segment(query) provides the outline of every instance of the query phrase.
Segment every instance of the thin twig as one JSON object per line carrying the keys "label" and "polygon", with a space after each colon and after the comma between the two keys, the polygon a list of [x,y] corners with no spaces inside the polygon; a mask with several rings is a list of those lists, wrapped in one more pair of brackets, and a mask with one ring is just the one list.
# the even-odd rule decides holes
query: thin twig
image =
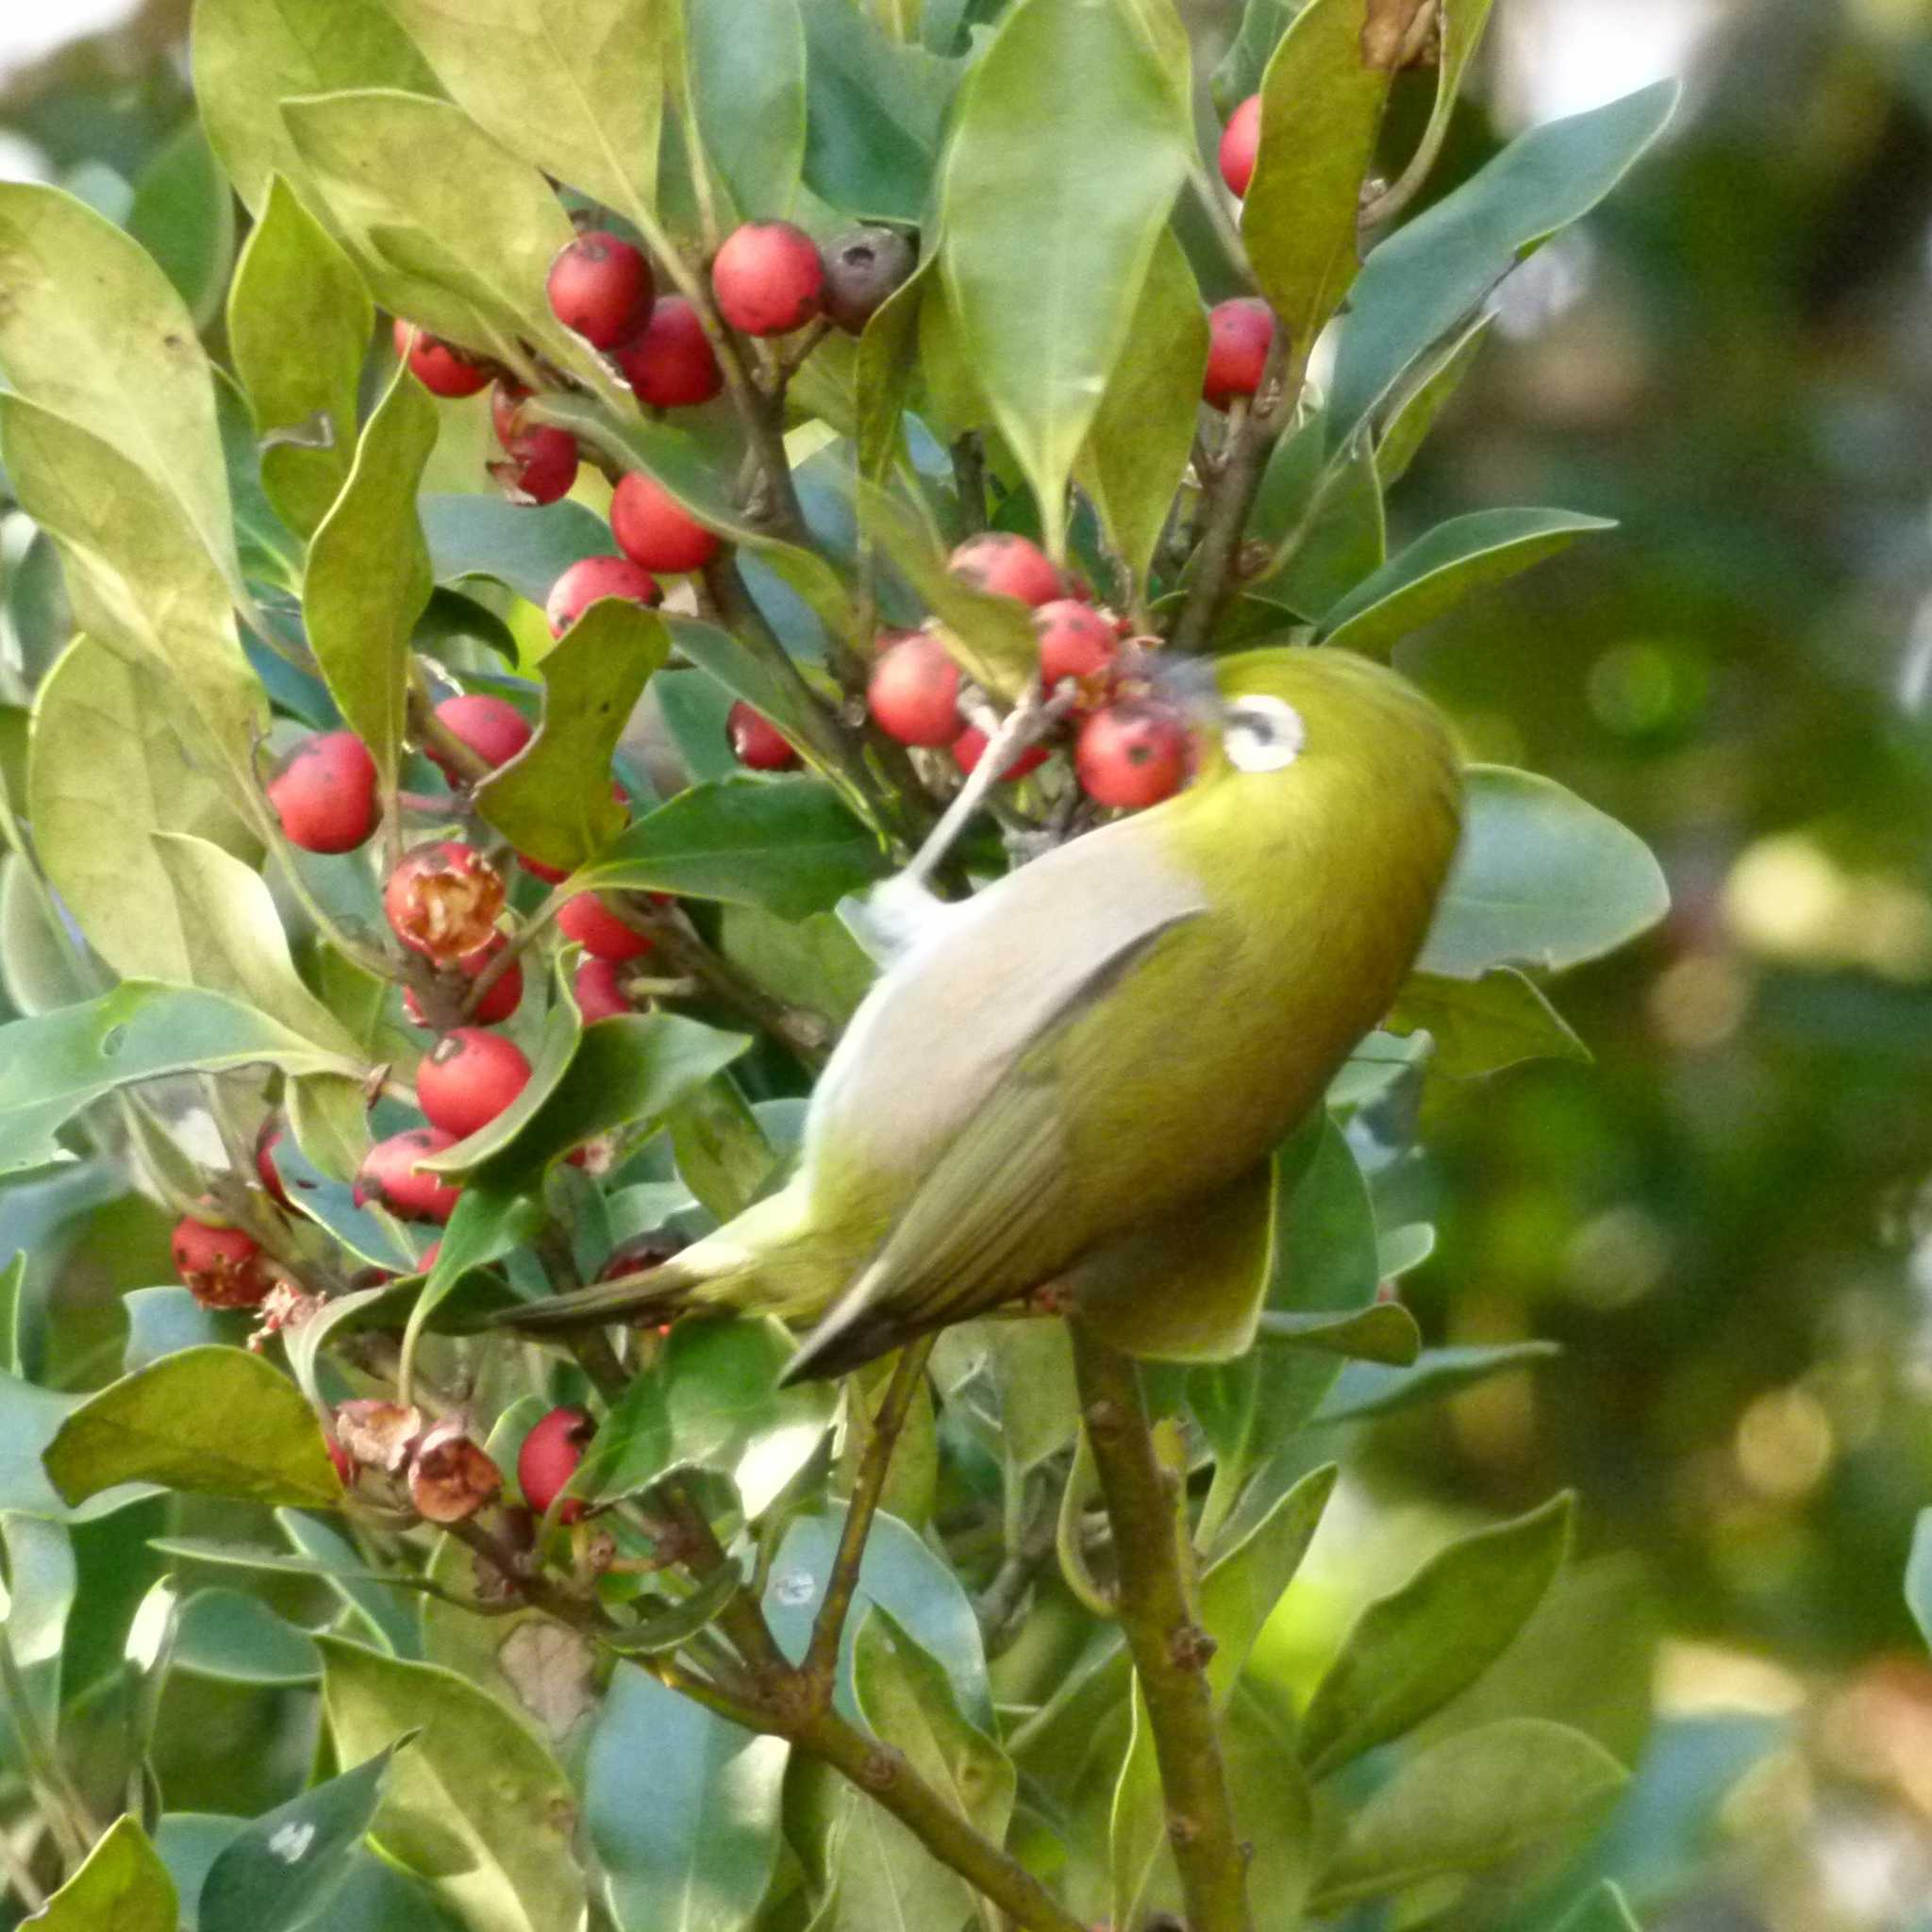
{"label": "thin twig", "polygon": [[[857,1589],[866,1543],[877,1511],[897,1442],[918,1391],[936,1337],[923,1335],[900,1350],[881,1406],[866,1425],[864,1447],[825,1593],[814,1623],[803,1672],[809,1683],[829,1703],[842,1637]],[[863,1399],[857,1380],[847,1380],[848,1400],[854,1405],[855,1420],[863,1416]]]}
{"label": "thin twig", "polygon": [[814,1070],[824,1065],[833,1038],[830,1024],[818,1013],[790,1004],[765,990],[728,958],[708,945],[680,911],[666,908],[636,917],[634,924],[650,937],[674,973],[690,975],[701,988],[769,1034]]}
{"label": "thin twig", "polygon": [[1168,1831],[1184,1894],[1189,1932],[1253,1932],[1246,1896],[1246,1857],[1238,1837],[1206,1672],[1213,1645],[1194,1618],[1176,1530],[1175,1491],[1157,1458],[1137,1366],[1074,1321],[1071,1325],[1082,1413],[1110,1524],[1116,1557],[1118,1611],[1149,1717],[1168,1816]]}

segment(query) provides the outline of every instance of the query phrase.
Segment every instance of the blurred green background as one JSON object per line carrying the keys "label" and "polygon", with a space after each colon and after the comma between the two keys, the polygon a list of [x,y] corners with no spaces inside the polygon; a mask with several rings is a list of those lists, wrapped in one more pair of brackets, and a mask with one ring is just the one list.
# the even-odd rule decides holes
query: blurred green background
{"label": "blurred green background", "polygon": [[[1676,910],[1647,944],[1558,989],[1598,1064],[1517,1070],[1445,1108],[1431,1128],[1438,1254],[1404,1289],[1436,1341],[1560,1341],[1554,1363],[1381,1429],[1355,1461],[1354,1502],[1324,1534],[1303,1619],[1274,1633],[1284,1670],[1329,1646],[1353,1607],[1464,1520],[1524,1507],[1564,1484],[1582,1492],[1582,1566],[1542,1651],[1605,1701],[1605,1730],[1634,1749],[1654,1708],[1643,1779],[1592,1859],[1629,1882],[1650,1926],[1681,1932],[1928,1932],[1932,1911],[1932,1675],[1899,1588],[1913,1517],[1932,1497],[1932,13],[1922,0],[1498,0],[1489,48],[1439,179],[1447,188],[1521,126],[1678,71],[1690,89],[1675,133],[1600,213],[1507,283],[1476,371],[1392,503],[1391,544],[1450,514],[1506,504],[1565,504],[1622,525],[1435,625],[1403,659],[1459,717],[1473,752],[1543,769],[1641,831],[1666,863]],[[180,0],[165,0],[75,39],[81,9],[30,4],[0,30],[0,173],[60,180],[138,231],[211,317],[233,224],[189,117]],[[193,1723],[165,1726],[171,1806],[250,1811],[300,1773],[308,1744],[301,1699],[185,1683]],[[73,1304],[165,1278],[160,1221],[136,1202],[101,1206],[71,1187],[0,1194],[0,1253],[30,1246]],[[109,1674],[140,1590],[137,1510],[92,1545],[86,1639]],[[19,649],[47,587],[22,561],[19,527],[0,527],[7,648]],[[1206,66],[1231,27],[1233,0],[1193,0]]]}

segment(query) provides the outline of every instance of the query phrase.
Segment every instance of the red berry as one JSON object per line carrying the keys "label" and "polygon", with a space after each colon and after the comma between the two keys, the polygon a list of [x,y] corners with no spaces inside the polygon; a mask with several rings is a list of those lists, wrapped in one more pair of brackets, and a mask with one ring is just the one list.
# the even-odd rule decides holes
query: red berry
{"label": "red berry", "polygon": [[505,891],[501,877],[475,848],[454,840],[424,843],[405,854],[384,887],[384,908],[392,929],[404,944],[440,963],[453,963],[489,945],[496,931],[495,922],[505,904]]}
{"label": "red berry", "polygon": [[453,345],[398,317],[392,329],[396,356],[407,360],[413,375],[434,394],[447,398],[462,398],[477,393],[491,382],[491,366],[474,358]]}
{"label": "red berry", "polygon": [[664,408],[700,405],[715,398],[724,390],[724,374],[695,308],[682,297],[667,296],[657,302],[647,326],[636,339],[615,351],[616,360],[641,404]]}
{"label": "red berry", "polygon": [[626,558],[647,570],[681,574],[699,570],[716,555],[720,546],[718,536],[692,518],[672,495],[651,476],[632,471],[621,479],[610,505],[610,531]]}
{"label": "red berry", "polygon": [[587,1024],[631,1013],[635,1008],[624,990],[619,960],[593,956],[584,959],[576,971],[573,986],[575,1001]]}
{"label": "red berry", "polygon": [[[533,727],[514,705],[502,698],[483,693],[465,693],[443,700],[434,708],[434,716],[449,732],[493,769],[505,763],[521,752],[534,735]],[[466,782],[465,776],[432,745],[424,746],[426,754],[453,785]]]}
{"label": "red berry", "polygon": [[530,1078],[531,1065],[523,1052],[504,1036],[472,1024],[446,1032],[418,1068],[416,1081],[418,1103],[431,1125],[462,1140],[478,1131],[508,1108]]}
{"label": "red berry", "polygon": [[[584,1409],[559,1407],[541,1418],[526,1435],[520,1449],[517,1463],[517,1481],[526,1506],[538,1515],[548,1515],[581,1463],[586,1449],[594,1433],[594,1425]],[[558,1521],[567,1524],[579,1520],[585,1511],[582,1499],[571,1498],[557,1508]]]}
{"label": "red berry", "polygon": [[182,1281],[203,1306],[219,1308],[252,1307],[262,1301],[275,1282],[272,1266],[258,1242],[240,1228],[212,1226],[190,1214],[177,1223],[171,1241],[172,1260]]}
{"label": "red berry", "polygon": [[656,292],[651,265],[640,250],[611,232],[592,229],[577,236],[554,258],[545,286],[552,310],[562,324],[599,349],[609,349],[636,336],[648,323]]}
{"label": "red berry", "polygon": [[291,1204],[275,1158],[275,1150],[285,1135],[280,1124],[272,1116],[262,1123],[256,1140],[255,1156],[258,1174],[264,1189],[279,1207],[289,1209]]}
{"label": "red berry", "polygon": [[1239,198],[1246,195],[1255,167],[1261,128],[1261,97],[1257,92],[1242,101],[1232,113],[1224,128],[1219,150],[1220,171],[1230,191]]}
{"label": "red berry", "polygon": [[[969,726],[954,740],[951,747],[952,755],[962,772],[970,773],[976,768],[989,744],[988,736],[975,726]],[[1050,755],[1050,747],[1042,743],[1034,743],[1008,765],[1002,775],[1002,782],[1013,782],[1037,769]]]}
{"label": "red berry", "polygon": [[989,531],[968,540],[953,552],[948,567],[954,575],[982,592],[1009,596],[1035,608],[1068,596],[1069,584],[1040,547],[1021,535]]}
{"label": "red berry", "polygon": [[460,1191],[441,1176],[416,1171],[416,1163],[454,1147],[457,1138],[446,1131],[427,1126],[401,1132],[373,1145],[358,1169],[353,1196],[357,1206],[379,1205],[401,1219],[448,1224]]}
{"label": "red berry", "polygon": [[933,746],[951,744],[962,726],[958,703],[960,679],[958,669],[940,640],[929,632],[914,632],[888,644],[875,660],[868,684],[868,704],[872,716],[889,735],[908,745]]}
{"label": "red berry", "polygon": [[356,1478],[356,1467],[346,1452],[332,1435],[325,1436],[325,1447],[340,1482],[345,1489],[353,1486]]}
{"label": "red berry", "polygon": [[295,748],[269,781],[265,791],[290,841],[301,849],[321,854],[342,854],[359,847],[374,831],[379,817],[376,765],[361,740],[354,732],[342,731],[315,735]]}
{"label": "red berry", "polygon": [[551,504],[566,496],[575,482],[579,465],[579,451],[575,436],[554,425],[537,425],[519,431],[505,458],[487,465],[491,476],[511,500],[536,506]]}
{"label": "red berry", "polygon": [[1238,298],[1217,305],[1208,314],[1210,340],[1203,384],[1203,398],[1213,408],[1224,410],[1237,396],[1252,396],[1259,389],[1274,332],[1274,315],[1267,302],[1253,298]]}
{"label": "red berry", "polygon": [[[522,1002],[524,979],[521,964],[513,960],[491,983],[472,1017],[475,1023],[486,1024],[499,1024],[513,1015]],[[488,944],[470,954],[440,966],[444,974],[454,973],[474,981],[508,942],[507,936],[497,931]],[[412,1024],[423,1026],[428,1024],[414,989],[404,989],[403,1009]]]}
{"label": "red berry", "polygon": [[1083,791],[1097,803],[1111,808],[1141,808],[1170,797],[1185,784],[1189,766],[1189,741],[1185,725],[1173,710],[1148,701],[1131,701],[1108,706],[1089,719],[1080,731],[1074,754],[1076,774]]}
{"label": "red berry", "polygon": [[1115,625],[1088,605],[1075,599],[1061,599],[1037,608],[1033,618],[1039,637],[1041,675],[1044,688],[1051,691],[1068,677],[1080,682],[1100,677],[1111,669],[1117,658],[1118,638]]}
{"label": "red berry", "polygon": [[725,240],[711,267],[712,288],[721,316],[732,327],[751,336],[780,336],[806,325],[821,311],[825,272],[816,245],[807,234],[791,224],[776,221],[743,225]]}
{"label": "red berry", "polygon": [[587,953],[600,959],[620,962],[637,958],[652,949],[653,941],[620,919],[595,892],[580,892],[566,900],[557,915],[557,924],[565,937],[581,945]]}
{"label": "red berry", "polygon": [[598,555],[586,558],[569,567],[555,582],[546,604],[546,615],[553,637],[560,639],[592,604],[607,597],[630,601],[647,609],[660,603],[662,592],[652,575],[624,556]]}
{"label": "red berry", "polygon": [[732,705],[726,718],[727,739],[735,757],[747,768],[758,771],[778,771],[793,769],[801,762],[797,753],[774,724],[749,704],[741,700]]}

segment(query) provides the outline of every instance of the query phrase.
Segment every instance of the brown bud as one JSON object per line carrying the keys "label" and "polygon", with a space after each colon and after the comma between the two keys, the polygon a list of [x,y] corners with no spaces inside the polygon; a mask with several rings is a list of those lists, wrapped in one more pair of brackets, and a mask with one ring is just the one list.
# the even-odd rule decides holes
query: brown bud
{"label": "brown bud", "polygon": [[354,1463],[396,1474],[407,1465],[412,1449],[423,1431],[423,1416],[416,1408],[371,1399],[358,1399],[343,1403],[335,1411],[335,1434],[338,1441]]}
{"label": "brown bud", "polygon": [[466,1436],[459,1423],[451,1418],[434,1425],[421,1440],[409,1470],[409,1491],[412,1503],[424,1518],[436,1524],[464,1521],[500,1493],[503,1478],[495,1463]]}
{"label": "brown bud", "polygon": [[910,275],[918,260],[914,245],[896,229],[869,225],[847,232],[832,243],[825,253],[824,311],[838,326],[849,333],[858,335],[879,308]]}

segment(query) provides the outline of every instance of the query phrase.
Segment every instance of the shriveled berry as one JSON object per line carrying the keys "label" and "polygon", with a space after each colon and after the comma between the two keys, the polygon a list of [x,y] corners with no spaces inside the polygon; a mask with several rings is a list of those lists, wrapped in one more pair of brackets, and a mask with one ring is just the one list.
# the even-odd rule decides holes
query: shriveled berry
{"label": "shriveled berry", "polygon": [[649,323],[639,336],[614,352],[620,368],[641,404],[660,408],[690,407],[708,402],[724,391],[724,374],[695,308],[682,297],[666,295],[655,305]]}
{"label": "shriveled berry", "polygon": [[608,597],[627,600],[648,609],[661,602],[662,591],[651,574],[624,556],[598,555],[580,559],[558,575],[546,601],[545,613],[553,637],[560,639],[592,604]]}
{"label": "shriveled berry", "polygon": [[502,1035],[478,1026],[461,1026],[445,1033],[418,1067],[416,1080],[417,1101],[431,1125],[463,1140],[502,1115],[531,1078],[531,1064],[519,1047]]}
{"label": "shriveled berry", "polygon": [[[463,693],[441,701],[434,708],[434,715],[445,729],[494,770],[523,750],[533,736],[533,727],[517,708],[506,699],[485,693]],[[431,743],[423,748],[453,785],[466,782],[465,775]]]}
{"label": "shriveled berry", "polygon": [[275,1158],[275,1150],[284,1138],[284,1129],[276,1119],[272,1116],[263,1121],[256,1138],[255,1158],[258,1174],[263,1187],[276,1205],[288,1210],[292,1206]]}
{"label": "shriveled berry", "polygon": [[909,276],[918,262],[913,245],[899,230],[870,225],[851,231],[836,240],[825,252],[824,312],[840,328],[859,335],[872,316]]}
{"label": "shriveled berry", "polygon": [[620,967],[622,962],[593,955],[584,959],[577,969],[573,983],[573,993],[586,1024],[631,1013],[635,1008],[625,991]]}
{"label": "shriveled berry", "polygon": [[[524,978],[521,963],[512,961],[491,984],[472,1016],[477,1024],[493,1024],[511,1018],[522,1002]],[[471,954],[439,966],[439,972],[445,975],[456,974],[474,982],[508,942],[507,935],[497,931],[489,943]],[[425,1026],[430,1024],[413,989],[405,988],[402,1004],[407,1016],[413,1025]]]}
{"label": "shriveled berry", "polygon": [[212,1226],[191,1214],[178,1221],[171,1240],[172,1259],[181,1280],[203,1306],[219,1308],[252,1307],[261,1303],[274,1285],[274,1269],[258,1242],[241,1228]]}
{"label": "shriveled berry", "polygon": [[384,908],[392,929],[402,943],[441,964],[459,960],[488,945],[496,932],[495,921],[506,904],[502,878],[475,848],[457,841],[440,841],[418,845],[407,853],[391,874],[384,888]]}
{"label": "shriveled berry", "polygon": [[[541,1417],[524,1439],[517,1460],[517,1481],[526,1506],[538,1515],[548,1515],[575,1473],[595,1430],[588,1412],[576,1407],[558,1407]],[[580,1520],[584,1510],[582,1500],[572,1497],[557,1507],[557,1521],[567,1524]]]}
{"label": "shriveled berry", "polygon": [[801,762],[797,753],[774,724],[749,704],[741,700],[734,703],[726,716],[726,735],[734,756],[748,769],[759,771],[780,771],[793,769]]}
{"label": "shriveled berry", "polygon": [[1238,198],[1246,196],[1254,170],[1259,142],[1262,102],[1258,92],[1242,101],[1232,113],[1224,128],[1219,149],[1219,165],[1224,182]]}
{"label": "shriveled berry", "polygon": [[440,1175],[416,1172],[416,1164],[454,1147],[457,1137],[444,1130],[427,1126],[400,1132],[374,1144],[358,1168],[353,1196],[357,1206],[379,1205],[402,1220],[447,1224],[459,1196],[459,1190]]}
{"label": "shriveled berry", "polygon": [[393,325],[394,349],[399,358],[406,359],[414,377],[435,395],[454,399],[479,393],[493,379],[491,367],[444,341],[398,317]]}
{"label": "shriveled berry", "polygon": [[887,734],[908,745],[937,746],[951,744],[963,724],[958,711],[959,670],[941,641],[929,632],[912,632],[889,644],[875,660],[868,683],[867,699],[871,715]]}
{"label": "shriveled berry", "polygon": [[820,312],[825,277],[823,261],[811,238],[791,223],[776,221],[743,225],[725,240],[711,266],[712,290],[722,317],[731,327],[752,336],[777,336],[804,326]]}
{"label": "shriveled berry", "polygon": [[491,393],[491,412],[492,427],[499,443],[507,450],[512,447],[526,427],[522,415],[523,405],[530,398],[532,391],[510,376],[505,375],[495,381]]}
{"label": "shriveled berry", "polygon": [[376,765],[362,741],[353,731],[321,733],[305,741],[289,755],[266,786],[266,794],[289,841],[301,849],[321,854],[342,854],[359,847],[374,831],[379,817]]}
{"label": "shriveled berry", "polygon": [[[969,726],[953,741],[951,748],[953,758],[962,772],[969,773],[974,770],[985,754],[990,741],[986,734],[975,726]],[[1050,755],[1050,747],[1043,743],[1036,743],[1029,746],[1008,764],[1001,775],[1001,782],[1014,782],[1040,767]]]}
{"label": "shriveled berry", "polygon": [[1023,536],[1014,533],[986,532],[970,539],[953,551],[948,567],[955,575],[980,591],[1011,597],[1035,608],[1069,595],[1068,581],[1041,548]]}
{"label": "shriveled berry", "polygon": [[587,953],[599,959],[621,962],[639,958],[652,949],[652,940],[619,918],[596,892],[588,891],[575,894],[566,900],[557,915],[557,926],[565,937],[582,946]]}
{"label": "shriveled berry", "polygon": [[1100,678],[1113,668],[1118,654],[1117,626],[1089,605],[1074,599],[1060,599],[1039,608],[1033,617],[1039,638],[1041,676],[1048,691],[1068,678],[1080,682]]}
{"label": "shriveled berry", "polygon": [[1082,788],[1094,802],[1110,808],[1141,808],[1174,795],[1186,781],[1189,766],[1189,739],[1182,719],[1170,708],[1151,701],[1136,700],[1108,705],[1085,723],[1074,746],[1075,772]]}
{"label": "shriveled berry", "polygon": [[1267,302],[1254,298],[1238,298],[1217,305],[1209,313],[1209,347],[1203,383],[1203,398],[1213,408],[1225,410],[1237,397],[1253,396],[1260,387],[1274,332],[1275,319]]}
{"label": "shriveled berry", "polygon": [[610,508],[611,532],[621,550],[634,563],[649,571],[680,574],[700,570],[716,556],[720,546],[718,536],[690,515],[659,483],[641,472],[625,473],[614,493]]}
{"label": "shriveled berry", "polygon": [[655,298],[655,282],[650,264],[641,251],[622,238],[606,230],[591,230],[578,235],[557,255],[547,275],[546,291],[553,311],[563,325],[599,349],[609,349],[636,336],[647,325]]}
{"label": "shriveled berry", "polygon": [[561,500],[575,485],[579,467],[579,451],[575,436],[554,425],[534,425],[518,432],[505,458],[486,465],[490,475],[509,500],[540,507]]}
{"label": "shriveled berry", "polygon": [[409,1464],[408,1486],[411,1502],[423,1519],[438,1524],[463,1521],[498,1496],[502,1488],[502,1473],[484,1450],[468,1438],[458,1418],[450,1417],[433,1424],[423,1435]]}

